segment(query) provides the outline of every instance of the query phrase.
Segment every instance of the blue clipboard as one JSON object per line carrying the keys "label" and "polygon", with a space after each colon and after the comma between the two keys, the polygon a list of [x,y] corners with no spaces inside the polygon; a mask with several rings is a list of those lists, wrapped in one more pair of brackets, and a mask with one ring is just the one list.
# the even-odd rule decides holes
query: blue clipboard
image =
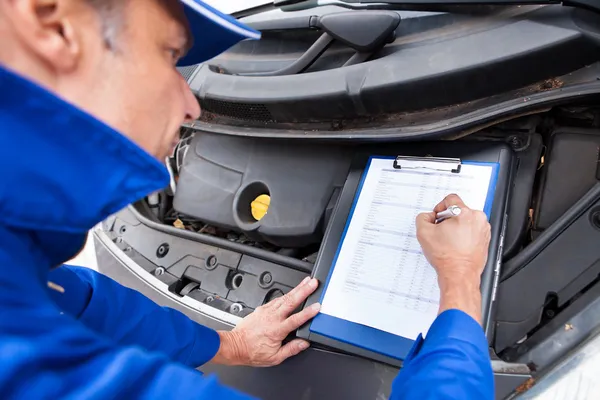
{"label": "blue clipboard", "polygon": [[[412,348],[415,341],[411,339],[395,335],[381,330],[328,315],[320,313],[311,322],[309,328],[310,332],[317,334],[398,360],[404,360]],[[362,191],[364,182],[368,174],[371,163],[374,159],[394,159],[394,157],[380,157],[372,156],[369,160],[363,173],[351,207],[350,212],[326,281],[319,301],[322,303],[335,267],[358,201]],[[490,220],[500,165],[496,162],[461,161],[462,165],[469,165],[492,166],[492,171],[485,204],[483,211]]]}

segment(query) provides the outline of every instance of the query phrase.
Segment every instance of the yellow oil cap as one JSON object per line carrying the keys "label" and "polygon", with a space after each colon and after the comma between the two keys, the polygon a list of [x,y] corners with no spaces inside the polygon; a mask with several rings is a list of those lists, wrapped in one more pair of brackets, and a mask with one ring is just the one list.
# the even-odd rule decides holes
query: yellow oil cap
{"label": "yellow oil cap", "polygon": [[266,194],[262,194],[257,197],[251,204],[251,211],[253,218],[259,221],[265,216],[267,212],[270,205],[270,196]]}

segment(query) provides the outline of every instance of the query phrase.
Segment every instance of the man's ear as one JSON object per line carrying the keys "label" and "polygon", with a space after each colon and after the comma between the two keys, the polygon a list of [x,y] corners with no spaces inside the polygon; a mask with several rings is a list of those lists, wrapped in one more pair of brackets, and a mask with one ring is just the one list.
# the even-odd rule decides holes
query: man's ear
{"label": "man's ear", "polygon": [[39,58],[56,71],[63,72],[71,72],[77,65],[80,58],[83,38],[75,28],[75,19],[83,16],[77,0],[8,0],[11,21],[21,40],[26,47]]}

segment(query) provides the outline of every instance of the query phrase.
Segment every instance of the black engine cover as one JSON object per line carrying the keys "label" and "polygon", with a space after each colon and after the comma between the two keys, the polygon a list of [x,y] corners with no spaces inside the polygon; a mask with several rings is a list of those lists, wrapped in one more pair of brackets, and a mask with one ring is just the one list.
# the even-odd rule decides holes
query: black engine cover
{"label": "black engine cover", "polygon": [[[351,150],[338,145],[310,144],[293,141],[271,141],[198,133],[193,140],[181,169],[173,207],[179,212],[199,219],[216,226],[243,232],[251,239],[268,242],[281,247],[301,247],[321,241],[326,220],[337,202],[337,197],[345,181],[352,157]],[[260,194],[268,194],[271,200],[267,213],[259,222],[251,215],[251,202]]]}

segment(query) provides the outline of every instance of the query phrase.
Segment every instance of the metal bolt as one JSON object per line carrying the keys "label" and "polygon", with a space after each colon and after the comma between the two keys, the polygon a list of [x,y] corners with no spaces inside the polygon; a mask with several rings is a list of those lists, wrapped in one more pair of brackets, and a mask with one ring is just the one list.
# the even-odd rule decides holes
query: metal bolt
{"label": "metal bolt", "polygon": [[272,277],[271,273],[268,272],[263,275],[263,283],[268,284],[272,282]]}
{"label": "metal bolt", "polygon": [[264,272],[259,276],[258,280],[258,284],[263,288],[268,288],[272,286],[274,280],[272,274],[269,272]]}
{"label": "metal bolt", "polygon": [[517,151],[521,151],[525,149],[527,146],[527,140],[522,137],[517,135],[514,135],[509,137],[508,142],[513,148],[513,150]]}
{"label": "metal bolt", "polygon": [[170,248],[169,244],[165,243],[162,243],[158,248],[156,254],[158,258],[162,258],[166,256],[168,253]]}
{"label": "metal bolt", "polygon": [[231,306],[231,312],[235,314],[239,314],[243,309],[243,306],[240,304],[236,303]]}
{"label": "metal bolt", "polygon": [[159,267],[157,268],[156,268],[154,272],[155,276],[160,276],[164,274],[165,273],[165,269],[163,267]]}

